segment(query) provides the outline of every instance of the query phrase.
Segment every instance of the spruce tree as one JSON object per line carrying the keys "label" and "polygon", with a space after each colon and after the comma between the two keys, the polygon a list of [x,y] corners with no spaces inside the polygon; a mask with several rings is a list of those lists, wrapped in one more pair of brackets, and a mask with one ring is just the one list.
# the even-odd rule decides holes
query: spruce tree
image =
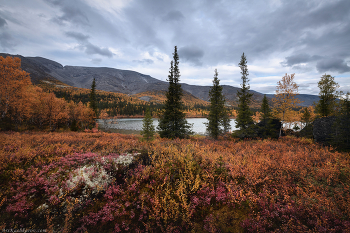
{"label": "spruce tree", "polygon": [[222,86],[220,86],[219,82],[217,69],[215,69],[213,84],[209,92],[210,102],[210,109],[208,118],[208,123],[206,123],[207,127],[207,132],[209,136],[215,139],[217,139],[220,134],[228,132],[230,128],[229,121],[228,113],[225,106],[225,99],[222,93]]}
{"label": "spruce tree", "polygon": [[339,112],[337,113],[335,122],[333,126],[333,127],[335,131],[334,135],[332,137],[332,142],[337,148],[339,150],[350,152],[350,94],[349,92],[344,96],[342,97],[339,104],[340,106]]}
{"label": "spruce tree", "polygon": [[270,137],[275,137],[275,131],[270,107],[269,106],[268,100],[266,96],[267,95],[264,95],[260,111],[261,115],[260,118],[260,122],[258,123],[259,129],[259,137],[265,138]]}
{"label": "spruce tree", "polygon": [[173,57],[173,61],[171,61],[171,65],[168,77],[169,86],[166,95],[166,99],[161,116],[160,117],[158,127],[160,137],[165,138],[172,138],[170,139],[179,138],[185,138],[192,134],[191,127],[185,118],[185,114],[183,111],[183,103],[181,100],[183,94],[181,86],[179,83],[180,74],[179,67],[179,57],[177,51],[177,47],[175,46]]}
{"label": "spruce tree", "polygon": [[336,98],[338,97],[336,93],[336,88],[339,88],[339,84],[334,81],[334,77],[326,74],[321,77],[321,79],[318,83],[318,87],[320,88],[320,99],[316,107],[317,112],[323,117],[326,117],[334,114],[334,110],[336,102]]}
{"label": "spruce tree", "polygon": [[305,107],[303,112],[301,116],[301,121],[304,125],[304,126],[300,132],[299,135],[302,137],[309,138],[313,138],[313,126],[311,113],[308,108],[309,107]]}
{"label": "spruce tree", "polygon": [[90,98],[90,103],[89,105],[91,109],[95,112],[95,116],[98,117],[97,103],[96,96],[96,82],[94,77],[91,87]]}
{"label": "spruce tree", "polygon": [[311,115],[307,107],[306,108],[305,106],[304,111],[301,118],[302,122],[305,123],[305,127],[306,127],[310,124],[311,120]]}
{"label": "spruce tree", "polygon": [[268,100],[265,94],[262,101],[261,109],[260,112],[261,112],[261,116],[260,120],[263,121],[267,120],[267,119],[271,118],[271,111],[269,105]]}
{"label": "spruce tree", "polygon": [[145,116],[143,120],[143,125],[142,129],[141,134],[146,141],[148,141],[153,140],[155,131],[152,118],[149,107],[146,111]]}
{"label": "spruce tree", "polygon": [[236,128],[239,128],[239,134],[238,136],[242,138],[254,137],[255,136],[253,131],[252,131],[254,123],[252,116],[253,114],[249,107],[253,94],[249,92],[250,87],[248,83],[249,81],[248,77],[247,76],[249,75],[247,65],[247,61],[245,56],[243,52],[241,58],[240,63],[238,64],[241,69],[242,78],[241,90],[237,91],[237,97],[239,98],[238,111],[237,109],[238,113],[236,120]]}

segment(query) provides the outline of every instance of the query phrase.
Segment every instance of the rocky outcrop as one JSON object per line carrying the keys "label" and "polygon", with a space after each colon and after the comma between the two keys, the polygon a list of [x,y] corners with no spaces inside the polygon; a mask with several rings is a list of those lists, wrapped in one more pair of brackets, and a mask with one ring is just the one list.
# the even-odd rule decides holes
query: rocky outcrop
{"label": "rocky outcrop", "polygon": [[336,117],[335,116],[331,116],[329,117],[325,117],[316,119],[313,124],[313,135],[315,142],[323,143],[324,144],[328,144],[330,143],[335,132],[335,130],[334,126],[336,121]]}

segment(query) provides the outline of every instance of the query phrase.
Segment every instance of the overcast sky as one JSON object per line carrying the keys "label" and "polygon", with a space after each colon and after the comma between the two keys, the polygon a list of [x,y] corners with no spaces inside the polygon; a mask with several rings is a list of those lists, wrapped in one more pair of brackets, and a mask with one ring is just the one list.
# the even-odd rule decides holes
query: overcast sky
{"label": "overcast sky", "polygon": [[218,68],[220,84],[224,84],[239,87],[241,82],[240,70],[238,64],[243,51],[247,57],[250,83],[251,89],[264,93],[274,93],[277,82],[286,74],[295,73],[295,81],[299,86],[299,94],[319,94],[317,83],[324,73],[334,76],[344,92],[350,91],[350,0],[201,0],[14,0],[0,0],[0,52],[30,56],[41,56],[58,62],[64,65],[103,67],[132,70],[166,81],[175,44],[178,48],[180,61],[181,82],[198,85],[212,85],[214,69]]}

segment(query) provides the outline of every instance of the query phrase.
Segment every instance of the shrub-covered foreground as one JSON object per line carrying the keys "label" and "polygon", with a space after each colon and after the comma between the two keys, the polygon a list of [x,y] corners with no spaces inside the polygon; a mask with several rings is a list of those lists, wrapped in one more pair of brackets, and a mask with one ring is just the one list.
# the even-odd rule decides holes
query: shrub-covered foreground
{"label": "shrub-covered foreground", "polygon": [[93,133],[0,133],[0,178],[1,182],[0,201],[0,229],[46,229],[52,232],[239,232],[350,232],[350,162],[349,155],[331,151],[327,148],[320,147],[306,140],[291,138],[286,138],[276,141],[231,141],[227,140],[213,141],[206,139],[169,140],[157,139],[150,143],[140,141],[138,137],[117,134]]}

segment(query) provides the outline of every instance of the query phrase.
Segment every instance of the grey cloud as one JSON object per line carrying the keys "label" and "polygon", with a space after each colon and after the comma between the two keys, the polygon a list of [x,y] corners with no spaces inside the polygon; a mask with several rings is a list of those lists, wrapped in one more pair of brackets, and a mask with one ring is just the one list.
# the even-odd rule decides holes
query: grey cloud
{"label": "grey cloud", "polygon": [[85,25],[89,25],[89,20],[87,16],[82,12],[78,9],[73,7],[63,7],[62,9],[63,15],[57,19],[64,21],[69,21],[80,24]]}
{"label": "grey cloud", "polygon": [[110,58],[113,57],[113,53],[107,48],[101,48],[89,42],[88,40],[90,37],[89,35],[85,35],[79,32],[75,32],[69,31],[70,32],[65,32],[65,35],[72,38],[76,39],[80,44],[79,48],[85,51],[85,53],[90,55],[95,54],[102,55],[100,56],[105,56]]}
{"label": "grey cloud", "polygon": [[91,59],[91,61],[92,63],[97,65],[101,63],[102,59],[96,58],[95,59]]}
{"label": "grey cloud", "polygon": [[0,27],[2,27],[6,25],[7,24],[6,20],[1,17],[0,18]]}
{"label": "grey cloud", "polygon": [[287,60],[283,62],[282,61],[281,65],[286,66],[292,66],[297,64],[310,62],[319,60],[323,57],[316,55],[310,56],[310,55],[303,53],[302,54],[298,54],[290,56],[285,58]]}
{"label": "grey cloud", "polygon": [[196,47],[184,46],[186,47],[183,47],[179,48],[178,52],[180,60],[188,61],[189,62],[197,66],[201,66],[202,64],[201,58],[202,59],[204,55],[204,51]]}
{"label": "grey cloud", "polygon": [[65,34],[69,37],[73,38],[79,41],[87,41],[90,37],[90,36],[82,34],[83,33],[77,32],[67,31],[69,32],[65,32]]}
{"label": "grey cloud", "polygon": [[[40,13],[40,9],[46,15],[53,18],[58,24],[52,25],[57,28],[58,44],[66,44],[72,38],[78,43],[81,50],[77,55],[95,54],[103,56],[112,56],[112,52],[108,48],[113,48],[126,55],[125,62],[134,59],[149,51],[155,51],[161,55],[167,54],[170,58],[175,44],[179,49],[180,60],[198,66],[237,65],[243,51],[247,56],[248,64],[258,64],[268,59],[284,60],[281,64],[299,73],[330,70],[340,72],[348,72],[350,64],[344,63],[350,59],[350,0],[321,1],[317,0],[272,1],[262,1],[256,0],[240,1],[222,0],[218,1],[204,0],[185,1],[171,0],[139,0],[129,1],[119,9],[105,9],[105,7],[94,7],[84,0],[46,0],[50,5],[39,4],[30,0],[22,0],[20,4],[16,1],[6,1],[8,13],[4,14],[4,10],[0,8],[0,16],[4,18],[11,27],[13,22],[11,16],[19,20],[23,26],[30,26],[31,32],[39,24],[34,18],[32,22],[24,22],[20,16],[10,13],[27,9],[35,8],[35,12]],[[55,39],[44,33],[41,37],[49,44]],[[156,62],[162,58],[150,53],[152,61]],[[33,44],[33,37],[19,35],[19,41],[28,37]],[[70,38],[61,38],[58,32],[68,32],[63,35]],[[336,63],[325,58],[336,58],[340,60]],[[147,64],[147,61],[139,60],[140,64]],[[42,20],[40,25],[44,25],[47,20]],[[16,35],[9,29],[9,35]],[[49,20],[47,26],[52,26]],[[62,51],[67,47],[61,46]],[[279,54],[288,54],[283,57]],[[38,52],[42,47],[38,46]]]}
{"label": "grey cloud", "polygon": [[60,0],[45,0],[48,2],[54,5],[58,6],[62,5],[62,1]]}
{"label": "grey cloud", "polygon": [[141,60],[133,60],[133,62],[140,64],[150,65],[154,63],[154,61],[150,59],[145,59]]}
{"label": "grey cloud", "polygon": [[107,48],[101,48],[90,43],[86,43],[88,44],[84,45],[85,49],[85,52],[90,55],[94,54],[98,54],[102,56],[105,56],[110,58],[113,57],[113,53]]}
{"label": "grey cloud", "polygon": [[4,51],[8,51],[13,48],[17,45],[17,40],[7,32],[6,31],[4,32],[0,32],[0,45],[3,50]]}
{"label": "grey cloud", "polygon": [[68,1],[60,0],[62,1],[56,0],[45,0],[50,3],[54,6],[60,8],[62,15],[53,17],[52,21],[60,25],[63,25],[68,22],[71,23],[78,24],[76,25],[90,26],[90,23],[88,18],[84,12],[82,10],[83,5],[80,4],[75,1]]}
{"label": "grey cloud", "polygon": [[163,18],[164,21],[179,21],[183,19],[184,19],[184,18],[183,14],[179,11],[175,10],[173,11],[171,11],[166,14]]}
{"label": "grey cloud", "polygon": [[340,1],[330,1],[325,4],[322,5],[314,10],[309,13],[311,14],[307,17],[308,19],[308,23],[311,25],[315,25],[322,26],[325,24],[330,24],[334,22],[344,21],[342,20],[349,18],[350,8],[350,1],[344,0]]}
{"label": "grey cloud", "polygon": [[314,67],[313,67],[309,65],[299,65],[301,64],[292,66],[293,71],[294,70],[297,70],[298,73],[304,73],[309,72],[314,70]]}
{"label": "grey cloud", "polygon": [[321,73],[329,71],[333,71],[335,72],[342,73],[349,72],[350,70],[350,68],[345,61],[339,58],[326,58],[328,59],[324,59],[318,62],[316,66],[317,70]]}

